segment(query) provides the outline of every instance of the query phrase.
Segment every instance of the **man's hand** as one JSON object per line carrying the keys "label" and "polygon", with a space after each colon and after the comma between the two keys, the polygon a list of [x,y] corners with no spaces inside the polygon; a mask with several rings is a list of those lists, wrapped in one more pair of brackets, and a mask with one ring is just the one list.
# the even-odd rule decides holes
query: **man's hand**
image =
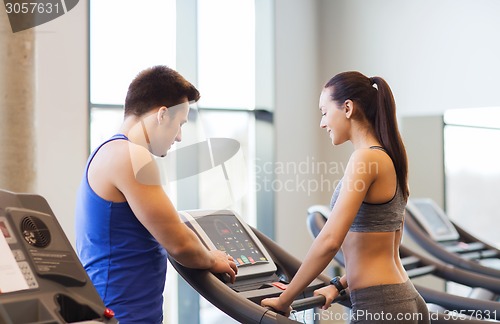
{"label": "man's hand", "polygon": [[230,282],[233,283],[235,282],[235,278],[238,270],[236,265],[232,256],[229,255],[221,251],[218,250],[209,252],[213,255],[215,261],[213,266],[209,270],[213,273],[223,273],[227,274],[230,278]]}

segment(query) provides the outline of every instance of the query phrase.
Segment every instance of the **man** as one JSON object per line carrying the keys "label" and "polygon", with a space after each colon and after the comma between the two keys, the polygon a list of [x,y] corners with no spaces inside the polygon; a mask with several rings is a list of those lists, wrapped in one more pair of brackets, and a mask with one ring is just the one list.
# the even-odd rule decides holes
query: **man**
{"label": "man", "polygon": [[174,207],[162,187],[158,167],[152,161],[151,155],[165,156],[173,143],[181,140],[181,126],[188,121],[189,102],[196,102],[200,96],[198,90],[175,71],[165,66],[155,66],[141,72],[130,84],[125,102],[124,120],[118,134],[103,143],[89,157],[77,199],[76,218],[77,237],[76,242],[77,252],[88,274],[107,307],[113,310],[120,323],[162,323],[162,309],[167,260],[167,253],[182,265],[192,268],[207,269],[215,273],[227,273],[234,282],[237,269],[233,259],[220,251],[208,251],[190,229],[182,223]]}

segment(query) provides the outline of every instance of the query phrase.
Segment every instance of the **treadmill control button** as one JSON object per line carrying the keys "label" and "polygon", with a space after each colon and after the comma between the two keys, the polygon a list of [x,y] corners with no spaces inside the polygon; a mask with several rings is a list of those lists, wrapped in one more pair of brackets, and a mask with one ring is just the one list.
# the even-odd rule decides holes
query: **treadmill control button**
{"label": "treadmill control button", "polygon": [[104,317],[108,318],[109,319],[113,318],[115,315],[115,314],[111,309],[107,308],[104,311]]}
{"label": "treadmill control button", "polygon": [[271,284],[276,287],[282,290],[286,290],[287,286],[288,285],[281,282],[272,282]]}

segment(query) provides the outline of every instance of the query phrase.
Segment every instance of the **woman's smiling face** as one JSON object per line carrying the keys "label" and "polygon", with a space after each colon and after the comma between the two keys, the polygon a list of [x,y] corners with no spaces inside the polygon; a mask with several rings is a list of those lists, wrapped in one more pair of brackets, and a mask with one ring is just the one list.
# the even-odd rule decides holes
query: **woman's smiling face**
{"label": "woman's smiling face", "polygon": [[339,105],[331,99],[331,88],[324,88],[320,95],[319,104],[319,108],[322,116],[320,123],[320,127],[326,129],[332,141],[332,145],[339,145],[349,140],[349,128],[350,124],[346,116],[345,107]]}

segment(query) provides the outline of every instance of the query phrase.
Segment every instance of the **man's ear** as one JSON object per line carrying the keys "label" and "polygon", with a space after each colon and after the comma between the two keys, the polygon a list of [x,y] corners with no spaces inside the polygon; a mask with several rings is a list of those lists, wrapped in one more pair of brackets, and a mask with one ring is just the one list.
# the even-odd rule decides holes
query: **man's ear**
{"label": "man's ear", "polygon": [[353,115],[354,111],[354,105],[352,100],[349,99],[344,102],[344,107],[347,120],[348,119]]}
{"label": "man's ear", "polygon": [[157,114],[157,118],[158,124],[161,124],[163,120],[167,117],[168,113],[168,108],[165,106],[163,106],[159,108]]}

